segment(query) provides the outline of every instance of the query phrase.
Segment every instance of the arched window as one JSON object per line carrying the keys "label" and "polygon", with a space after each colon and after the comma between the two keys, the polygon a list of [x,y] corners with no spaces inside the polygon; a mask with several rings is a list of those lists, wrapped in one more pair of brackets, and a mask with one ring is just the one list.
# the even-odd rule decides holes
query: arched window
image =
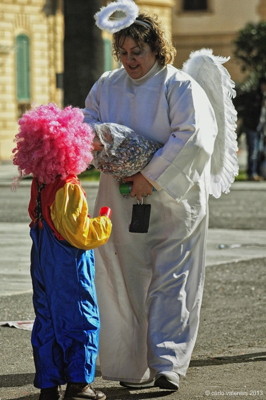
{"label": "arched window", "polygon": [[183,10],[186,11],[196,11],[207,10],[208,8],[207,0],[183,0]]}
{"label": "arched window", "polygon": [[16,37],[16,73],[17,99],[19,103],[30,103],[30,44],[28,36],[24,34],[21,34]]}

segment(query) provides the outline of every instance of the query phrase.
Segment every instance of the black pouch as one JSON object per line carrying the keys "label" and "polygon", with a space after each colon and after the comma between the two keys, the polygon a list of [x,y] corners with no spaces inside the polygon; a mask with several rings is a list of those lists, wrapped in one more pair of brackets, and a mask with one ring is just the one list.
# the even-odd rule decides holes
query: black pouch
{"label": "black pouch", "polygon": [[150,216],[151,209],[151,205],[149,204],[135,204],[133,205],[131,222],[129,228],[129,232],[136,233],[146,233],[148,232]]}

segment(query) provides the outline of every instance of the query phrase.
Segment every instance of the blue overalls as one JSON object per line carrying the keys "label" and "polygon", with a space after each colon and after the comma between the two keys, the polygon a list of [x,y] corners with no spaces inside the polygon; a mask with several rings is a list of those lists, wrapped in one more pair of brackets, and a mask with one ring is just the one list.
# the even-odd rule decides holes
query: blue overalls
{"label": "blue overalls", "polygon": [[80,250],[61,240],[57,239],[46,222],[42,220],[42,227],[37,223],[31,227],[30,234],[33,242],[31,253],[31,272],[33,287],[33,301],[36,317],[32,333],[32,343],[36,372],[34,385],[39,388],[46,388],[64,384],[68,382],[85,382],[90,383],[94,380],[96,360],[98,351],[100,321],[94,282],[95,271],[94,266],[94,250]]}

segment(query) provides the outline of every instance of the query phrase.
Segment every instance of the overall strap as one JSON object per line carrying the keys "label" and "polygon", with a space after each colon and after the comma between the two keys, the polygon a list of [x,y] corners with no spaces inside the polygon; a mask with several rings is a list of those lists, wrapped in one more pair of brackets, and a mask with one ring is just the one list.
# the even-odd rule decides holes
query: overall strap
{"label": "overall strap", "polygon": [[45,185],[44,183],[40,184],[38,182],[38,194],[36,200],[36,206],[34,211],[35,213],[35,223],[40,222],[41,222],[43,218],[42,217],[42,213],[41,196],[41,191],[44,189]]}

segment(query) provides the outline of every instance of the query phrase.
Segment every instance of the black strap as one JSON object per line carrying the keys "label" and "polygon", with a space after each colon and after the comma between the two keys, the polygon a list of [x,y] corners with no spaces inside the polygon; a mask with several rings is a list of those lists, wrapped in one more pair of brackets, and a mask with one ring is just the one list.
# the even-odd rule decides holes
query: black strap
{"label": "black strap", "polygon": [[34,211],[35,213],[35,221],[41,221],[42,219],[42,214],[41,197],[41,191],[44,189],[45,185],[43,182],[42,184],[38,184],[38,193],[36,201],[36,206]]}

